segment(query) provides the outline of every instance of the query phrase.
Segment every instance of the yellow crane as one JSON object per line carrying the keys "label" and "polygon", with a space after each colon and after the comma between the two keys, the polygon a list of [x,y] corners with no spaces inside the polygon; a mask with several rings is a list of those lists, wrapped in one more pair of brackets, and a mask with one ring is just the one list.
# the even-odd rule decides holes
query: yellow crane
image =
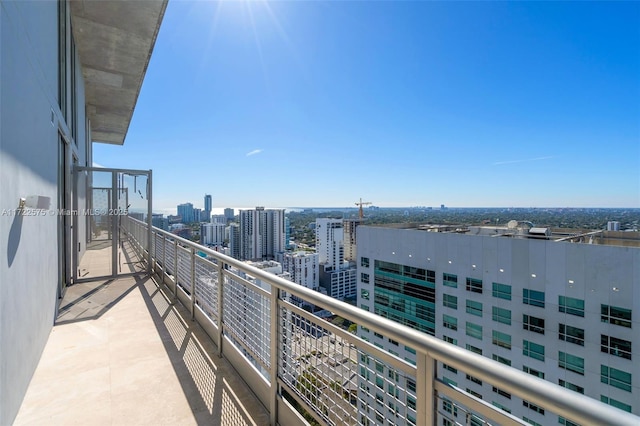
{"label": "yellow crane", "polygon": [[369,202],[364,202],[363,203],[362,198],[360,198],[360,201],[355,203],[356,206],[359,206],[359,217],[360,219],[364,218],[363,207],[365,205],[370,205],[373,203]]}

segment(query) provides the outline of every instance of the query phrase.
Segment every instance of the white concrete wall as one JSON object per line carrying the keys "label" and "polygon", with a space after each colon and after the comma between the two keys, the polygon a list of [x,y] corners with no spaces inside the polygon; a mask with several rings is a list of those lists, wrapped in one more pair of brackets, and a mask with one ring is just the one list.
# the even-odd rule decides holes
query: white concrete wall
{"label": "white concrete wall", "polygon": [[[1,0],[0,7],[0,212],[5,212],[0,217],[0,424],[11,424],[17,412],[51,330],[58,302],[58,219],[55,215],[35,216],[16,216],[11,214],[18,206],[19,198],[31,195],[45,196],[51,198],[51,209],[58,208],[58,130],[70,137],[58,105],[58,2],[19,2]],[[77,73],[79,78],[80,97],[78,95],[79,130],[77,147],[71,141],[68,160],[74,152],[81,166],[85,164],[84,100],[81,73]]]}

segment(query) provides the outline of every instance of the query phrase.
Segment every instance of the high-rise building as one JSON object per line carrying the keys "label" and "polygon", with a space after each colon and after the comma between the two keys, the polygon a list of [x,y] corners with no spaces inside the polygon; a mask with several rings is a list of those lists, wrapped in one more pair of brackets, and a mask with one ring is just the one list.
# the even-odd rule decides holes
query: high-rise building
{"label": "high-rise building", "polygon": [[159,228],[163,230],[167,231],[169,226],[169,220],[162,215],[164,214],[153,214],[152,217],[152,226]]}
{"label": "high-rise building", "polygon": [[318,218],[316,221],[316,250],[319,255],[319,260],[320,264],[325,265],[325,269],[338,269],[343,266],[344,258],[344,236],[343,223],[342,219]]}
{"label": "high-rise building", "polygon": [[344,234],[344,257],[346,261],[352,262],[356,262],[357,256],[357,237],[356,230],[358,226],[362,223],[362,219],[356,218],[349,218],[343,220]]}
{"label": "high-rise building", "polygon": [[194,208],[193,211],[193,222],[198,223],[203,221],[202,216],[203,212],[202,210],[198,208]]}
{"label": "high-rise building", "polygon": [[300,285],[314,290],[318,290],[319,278],[319,271],[318,254],[302,251],[295,252],[284,252],[279,257],[284,271],[289,273],[291,276],[290,280]]}
{"label": "high-rise building", "polygon": [[224,216],[226,217],[227,221],[228,222],[229,222],[233,221],[235,217],[235,213],[233,208],[225,208],[224,211]]}
{"label": "high-rise building", "polygon": [[226,224],[220,223],[202,223],[200,227],[200,243],[204,245],[213,246],[218,246],[222,245],[225,239],[225,232]]}
{"label": "high-rise building", "polygon": [[230,256],[236,259],[240,259],[240,245],[241,247],[240,240],[241,242],[240,233],[240,228],[239,224],[235,223],[231,223],[228,228],[229,233],[228,237],[228,241],[229,255]]}
{"label": "high-rise building", "polygon": [[285,249],[291,249],[291,231],[290,220],[288,216],[286,216],[285,219]]}
{"label": "high-rise building", "polygon": [[227,218],[223,215],[212,215],[210,219],[211,219],[210,222],[212,223],[216,223],[227,224]]}
{"label": "high-rise building", "polygon": [[[640,345],[640,322],[637,314],[640,310],[640,273],[640,236],[636,233],[616,242],[615,232],[597,231],[604,235],[586,244],[565,234],[556,237],[549,229],[514,225],[507,227],[472,227],[468,228],[436,226],[410,229],[364,226],[358,227],[358,306],[449,342],[632,413],[639,414],[640,375],[634,367],[633,358],[640,355],[635,346]],[[459,374],[455,367],[438,363],[437,374],[441,379],[493,404],[532,424],[572,424],[567,420],[547,413],[539,407],[469,375]],[[410,362],[416,362],[413,350],[359,326],[360,336]],[[396,389],[407,389],[407,404],[400,416],[415,419],[415,398],[410,394],[416,386],[412,379],[400,379]],[[387,397],[382,394],[377,402],[367,392],[359,392],[359,397],[373,407],[376,403],[387,404]],[[442,408],[464,423],[464,413],[448,405]],[[382,365],[377,373],[382,377],[398,377]],[[370,382],[360,376],[362,387],[367,388]]]}
{"label": "high-rise building", "polygon": [[355,299],[357,284],[355,263],[346,261],[344,255],[344,231],[342,219],[335,219],[321,218],[316,220],[316,249],[319,255],[320,267],[320,284],[326,291],[329,296],[340,300]]}
{"label": "high-rise building", "polygon": [[285,244],[284,219],[284,209],[270,210],[260,206],[253,210],[240,210],[239,220],[240,230],[240,259],[245,260],[267,260],[274,259],[277,253],[284,251]]}
{"label": "high-rise building", "polygon": [[177,206],[177,215],[181,217],[182,223],[188,224],[194,222],[194,209],[192,203],[185,203]]}
{"label": "high-rise building", "polygon": [[205,222],[209,222],[211,214],[212,210],[212,196],[208,194],[205,194],[204,199],[204,209],[202,214],[201,221]]}

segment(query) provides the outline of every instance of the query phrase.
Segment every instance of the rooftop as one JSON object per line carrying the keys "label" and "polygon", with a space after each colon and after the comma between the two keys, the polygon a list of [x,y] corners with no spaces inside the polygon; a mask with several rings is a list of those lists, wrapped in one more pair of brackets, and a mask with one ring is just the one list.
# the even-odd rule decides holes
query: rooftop
{"label": "rooftop", "polygon": [[561,242],[562,241],[589,244],[634,247],[640,247],[640,232],[630,231],[616,231],[600,230],[557,228],[535,226],[529,222],[520,222],[512,221],[506,226],[477,225],[459,224],[431,224],[409,223],[370,225],[375,226],[402,229],[414,229],[428,232],[447,233],[512,238],[541,239]]}

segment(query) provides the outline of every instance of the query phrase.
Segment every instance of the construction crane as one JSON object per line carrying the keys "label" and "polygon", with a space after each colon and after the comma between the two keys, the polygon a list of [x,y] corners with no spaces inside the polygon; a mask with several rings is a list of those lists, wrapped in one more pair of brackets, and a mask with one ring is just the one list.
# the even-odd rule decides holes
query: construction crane
{"label": "construction crane", "polygon": [[370,205],[373,203],[369,202],[364,202],[363,203],[362,198],[360,198],[360,201],[355,203],[356,206],[359,206],[359,217],[360,219],[364,218],[363,207],[365,205]]}

